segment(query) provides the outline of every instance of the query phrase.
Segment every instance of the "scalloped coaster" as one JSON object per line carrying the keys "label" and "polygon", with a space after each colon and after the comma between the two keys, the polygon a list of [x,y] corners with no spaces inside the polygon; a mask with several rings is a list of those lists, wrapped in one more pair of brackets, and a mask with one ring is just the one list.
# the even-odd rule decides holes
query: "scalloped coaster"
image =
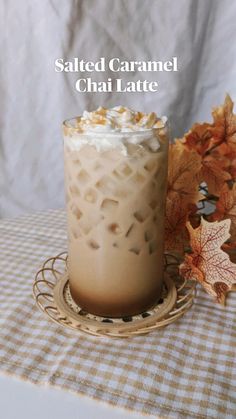
{"label": "scalloped coaster", "polygon": [[67,268],[67,254],[63,253],[47,260],[36,276],[33,288],[34,296],[37,304],[42,311],[55,322],[65,327],[84,332],[97,336],[126,337],[145,334],[174,322],[180,317],[190,308],[193,303],[195,292],[195,283],[185,281],[176,274],[177,259],[170,255],[166,255],[166,268],[162,296],[156,304],[150,309],[138,315],[119,318],[100,317],[86,312],[78,305],[74,301],[71,296],[69,286]]}

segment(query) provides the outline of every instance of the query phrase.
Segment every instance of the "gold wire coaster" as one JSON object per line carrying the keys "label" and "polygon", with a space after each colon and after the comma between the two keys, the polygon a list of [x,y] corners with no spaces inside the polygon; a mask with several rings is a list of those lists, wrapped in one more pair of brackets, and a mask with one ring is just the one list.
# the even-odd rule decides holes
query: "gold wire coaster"
{"label": "gold wire coaster", "polygon": [[163,292],[161,297],[154,307],[138,315],[119,318],[100,317],[86,312],[74,302],[71,296],[68,282],[67,263],[67,253],[64,252],[45,261],[41,269],[37,272],[33,286],[33,291],[34,297],[39,308],[56,323],[68,328],[84,332],[98,336],[123,337],[129,337],[148,333],[155,329],[161,328],[175,321],[183,315],[193,304],[196,289],[194,280],[186,282],[178,273],[178,259],[172,255],[165,255],[165,272]]}

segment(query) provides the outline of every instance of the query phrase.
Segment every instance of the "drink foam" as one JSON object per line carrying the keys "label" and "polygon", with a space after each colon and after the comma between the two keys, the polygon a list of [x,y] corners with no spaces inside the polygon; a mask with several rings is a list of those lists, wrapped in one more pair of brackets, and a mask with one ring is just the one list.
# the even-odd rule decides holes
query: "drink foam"
{"label": "drink foam", "polygon": [[151,151],[155,152],[160,146],[157,133],[154,136],[153,130],[164,129],[167,123],[167,118],[163,117],[159,118],[154,112],[148,114],[132,110],[126,107],[121,106],[117,106],[109,109],[101,107],[92,112],[84,111],[83,115],[74,119],[72,126],[70,121],[66,121],[64,125],[64,133],[66,137],[70,137],[70,146],[74,149],[78,150],[88,144],[93,146],[100,152],[107,151],[112,149],[119,148],[123,155],[128,155],[127,144],[146,145]]}

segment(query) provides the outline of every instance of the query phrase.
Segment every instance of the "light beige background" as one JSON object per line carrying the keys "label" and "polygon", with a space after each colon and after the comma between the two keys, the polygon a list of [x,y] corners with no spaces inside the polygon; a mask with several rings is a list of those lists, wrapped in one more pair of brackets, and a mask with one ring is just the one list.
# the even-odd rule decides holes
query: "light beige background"
{"label": "light beige background", "polygon": [[[232,98],[236,100],[236,24],[236,2],[229,0],[97,0],[21,0],[2,0],[0,4],[0,135],[0,218],[43,209],[60,207],[64,205],[62,140],[60,126],[63,119],[80,113],[85,109],[91,110],[100,105],[111,106],[122,104],[146,111],[153,111],[170,116],[173,135],[180,136],[194,121],[209,119],[211,106],[223,102],[225,92],[231,93]],[[146,78],[160,81],[159,93],[134,94],[84,94],[76,92],[74,85],[80,74],[54,73],[54,60],[59,57],[70,58],[76,56],[94,61],[103,55],[109,58],[116,56],[129,60],[167,59],[178,55],[180,71],[176,73],[122,74],[125,79]],[[97,73],[93,78],[100,80],[112,74]]]}

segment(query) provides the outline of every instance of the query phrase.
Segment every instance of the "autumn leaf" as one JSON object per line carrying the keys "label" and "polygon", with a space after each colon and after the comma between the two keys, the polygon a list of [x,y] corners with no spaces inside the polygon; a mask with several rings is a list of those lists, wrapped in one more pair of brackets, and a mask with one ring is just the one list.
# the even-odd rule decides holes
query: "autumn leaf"
{"label": "autumn leaf", "polygon": [[184,135],[184,137],[180,140],[188,150],[195,150],[199,155],[204,156],[207,151],[209,150],[210,146],[210,141],[212,137],[212,135],[208,128],[212,126],[208,123],[205,123],[201,124],[197,123],[192,126],[192,127],[188,133]]}
{"label": "autumn leaf", "polygon": [[[234,153],[233,155],[231,148],[225,143],[223,143],[211,150],[211,153],[207,156],[204,158],[208,158],[209,156],[215,160],[220,167],[220,168],[225,170],[228,172],[229,172],[229,168],[232,163],[232,159],[234,158]],[[236,153],[235,156],[236,158]]]}
{"label": "autumn leaf", "polygon": [[216,301],[224,304],[226,294],[236,282],[236,265],[231,262],[229,256],[220,248],[223,244],[230,236],[229,232],[230,226],[230,220],[226,220],[218,222],[208,222],[202,218],[200,226],[194,230],[188,221],[187,226],[190,236],[190,242],[192,250],[191,254],[185,256],[184,262],[180,266],[180,272],[184,277],[186,279],[192,279],[200,282],[207,292],[216,298]]}
{"label": "autumn leaf", "polygon": [[229,95],[227,95],[224,104],[214,109],[212,113],[213,119],[213,123],[194,124],[188,133],[180,140],[186,149],[190,150],[194,150],[202,157],[202,167],[199,179],[207,183],[209,193],[218,196],[219,192],[225,181],[232,179],[236,179],[236,116],[233,112],[233,103]]}
{"label": "autumn leaf", "polygon": [[212,113],[213,119],[213,123],[209,130],[212,136],[211,143],[211,148],[217,146],[222,143],[226,143],[231,149],[234,154],[236,151],[236,116],[233,112],[233,108],[234,104],[231,99],[229,95],[226,95],[225,101],[223,106],[220,106],[214,109]]}
{"label": "autumn leaf", "polygon": [[207,183],[208,191],[209,194],[212,194],[216,196],[219,196],[221,188],[224,186],[225,182],[226,181],[231,179],[231,175],[221,167],[221,162],[215,159],[210,156],[206,157],[202,160],[202,167],[199,175],[199,179],[200,183],[204,181],[205,182]]}
{"label": "autumn leaf", "polygon": [[190,210],[186,201],[182,199],[181,195],[176,192],[167,192],[166,205],[165,228],[165,250],[173,251],[183,255],[184,251],[184,246],[188,238],[188,235],[186,229],[186,224]]}
{"label": "autumn leaf", "polygon": [[181,142],[177,141],[175,144],[171,144],[169,150],[168,185],[168,191],[173,192],[177,192],[181,197],[183,202],[185,201],[190,204],[191,203],[195,203],[204,197],[199,193],[199,183],[197,175],[199,174],[201,167],[201,158],[196,151],[190,151],[186,150],[184,146]]}
{"label": "autumn leaf", "polygon": [[220,163],[221,167],[225,170],[230,174],[232,179],[236,179],[236,150],[233,151],[231,147],[225,143],[222,143],[211,151],[211,156],[216,159]]}
{"label": "autumn leaf", "polygon": [[232,241],[236,241],[236,184],[234,184],[231,190],[227,184],[226,183],[220,192],[220,196],[218,201],[216,204],[216,210],[212,216],[213,221],[214,220],[221,220],[228,219],[228,217],[231,221],[231,229],[230,227],[231,239]]}
{"label": "autumn leaf", "polygon": [[[231,179],[233,171],[230,165],[230,161],[232,160],[232,149],[226,144],[221,144],[220,148],[216,148],[211,144],[215,141],[212,136],[212,125],[205,123],[203,124],[194,124],[190,131],[180,141],[184,144],[185,148],[191,151],[195,150],[201,157],[202,166],[199,175],[199,183],[206,182],[208,187],[208,193],[217,196],[219,195],[220,190],[226,181]],[[227,153],[227,157],[223,155]]]}

